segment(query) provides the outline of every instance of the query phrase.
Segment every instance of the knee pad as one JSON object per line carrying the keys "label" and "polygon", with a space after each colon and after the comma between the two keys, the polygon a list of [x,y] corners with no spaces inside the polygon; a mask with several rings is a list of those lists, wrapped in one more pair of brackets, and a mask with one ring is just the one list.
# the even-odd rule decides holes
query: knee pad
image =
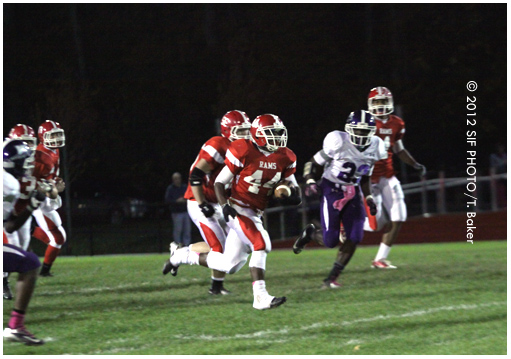
{"label": "knee pad", "polygon": [[256,251],[252,252],[251,258],[249,263],[249,267],[254,267],[259,268],[265,270],[266,264],[267,251],[261,250],[260,251]]}

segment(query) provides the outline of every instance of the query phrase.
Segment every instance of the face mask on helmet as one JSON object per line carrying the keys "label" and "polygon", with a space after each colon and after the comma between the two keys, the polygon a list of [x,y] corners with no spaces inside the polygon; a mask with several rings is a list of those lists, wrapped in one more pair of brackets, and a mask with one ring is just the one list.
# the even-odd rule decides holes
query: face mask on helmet
{"label": "face mask on helmet", "polygon": [[261,115],[254,120],[251,130],[252,140],[260,147],[270,152],[276,152],[279,148],[287,146],[287,130],[280,119],[274,115]]}
{"label": "face mask on helmet", "polygon": [[64,130],[60,129],[54,129],[49,131],[48,131],[43,134],[44,145],[47,147],[52,148],[57,148],[65,146],[65,137]]}
{"label": "face mask on helmet", "polygon": [[250,133],[249,133],[251,125],[248,116],[242,111],[237,110],[233,110],[226,113],[222,118],[220,122],[221,135],[231,141],[234,141],[240,139],[250,139]]}
{"label": "face mask on helmet", "polygon": [[236,126],[232,126],[231,129],[231,134],[229,138],[232,141],[239,139],[250,139],[250,132],[251,124],[249,123],[244,123],[244,124]]}
{"label": "face mask on helmet", "polygon": [[359,148],[367,146],[371,143],[371,138],[376,132],[376,127],[375,120],[369,112],[360,110],[352,112],[348,118],[345,128],[346,132],[350,135],[350,142]]}
{"label": "face mask on helmet", "polygon": [[368,97],[368,111],[374,116],[386,116],[392,113],[394,110],[392,93],[385,87],[376,87],[371,90]]}

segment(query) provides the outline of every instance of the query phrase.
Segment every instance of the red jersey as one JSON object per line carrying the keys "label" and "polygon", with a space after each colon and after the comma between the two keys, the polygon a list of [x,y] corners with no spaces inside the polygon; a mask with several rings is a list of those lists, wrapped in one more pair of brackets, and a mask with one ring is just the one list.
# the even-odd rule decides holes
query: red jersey
{"label": "red jersey", "polygon": [[[206,200],[211,203],[217,203],[217,201],[214,189],[214,183],[217,176],[224,166],[224,161],[226,152],[231,142],[227,138],[220,136],[215,136],[204,143],[197,157],[190,168],[190,173],[200,159],[204,159],[210,166],[212,170],[206,177],[202,187]],[[186,199],[195,199],[189,182],[184,197]]]}
{"label": "red jersey", "polygon": [[243,139],[232,142],[226,155],[225,164],[235,176],[232,183],[231,196],[235,203],[257,209],[264,210],[267,206],[269,198],[276,183],[285,178],[290,176],[296,172],[296,155],[288,148],[280,148],[276,151],[272,153],[263,153],[249,140]]}
{"label": "red jersey", "polygon": [[375,183],[379,181],[380,177],[384,177],[389,178],[395,175],[392,157],[393,155],[392,148],[397,141],[403,138],[405,131],[404,121],[400,117],[393,115],[389,115],[389,117],[385,123],[377,118],[376,119],[377,130],[375,135],[381,138],[384,142],[388,155],[387,159],[384,159],[376,162],[373,171],[371,178],[372,182]]}
{"label": "red jersey", "polygon": [[41,143],[36,147],[35,158],[35,165],[33,175],[37,180],[44,179],[54,179],[59,176],[59,166],[60,162],[59,157],[59,149],[50,149],[46,147]]}

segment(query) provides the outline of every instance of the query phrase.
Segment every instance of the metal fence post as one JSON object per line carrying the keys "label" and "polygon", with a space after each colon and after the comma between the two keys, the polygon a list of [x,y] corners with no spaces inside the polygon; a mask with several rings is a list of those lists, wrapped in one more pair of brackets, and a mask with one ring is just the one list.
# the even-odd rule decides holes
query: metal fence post
{"label": "metal fence post", "polygon": [[281,240],[285,240],[285,210],[282,210],[279,215],[280,221],[280,234]]}
{"label": "metal fence post", "polygon": [[440,171],[439,174],[439,186],[436,192],[437,206],[437,212],[441,213],[442,214],[446,213],[445,189],[445,175],[444,171]]}
{"label": "metal fence post", "polygon": [[421,200],[422,212],[423,216],[427,216],[428,215],[427,202],[427,190],[425,180],[423,176],[421,179]]}

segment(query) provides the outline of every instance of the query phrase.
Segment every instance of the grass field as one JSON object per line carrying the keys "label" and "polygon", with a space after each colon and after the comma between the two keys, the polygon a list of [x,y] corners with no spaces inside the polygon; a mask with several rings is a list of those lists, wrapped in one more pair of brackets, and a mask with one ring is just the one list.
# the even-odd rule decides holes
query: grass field
{"label": "grass field", "polygon": [[[99,354],[164,355],[193,354],[236,355],[303,354],[330,355],[419,354],[507,354],[507,266],[505,241],[416,245],[399,245],[394,248],[391,260],[400,268],[393,271],[377,271],[368,267],[377,247],[360,247],[342,276],[343,288],[335,290],[319,290],[321,282],[330,269],[336,250],[312,249],[295,256],[291,250],[276,250],[267,257],[267,287],[271,295],[287,296],[288,302],[275,310],[259,311],[252,309],[252,289],[247,265],[238,273],[227,278],[226,287],[234,293],[230,296],[214,297],[208,294],[209,270],[195,266],[182,266],[177,277],[163,276],[160,269],[167,255],[144,255],[59,258],[54,267],[55,278],[40,278],[27,317],[27,327],[38,336],[48,341],[43,347],[30,347],[17,343],[4,342],[3,354],[14,355]],[[7,324],[12,303],[4,300],[4,328]]]}

